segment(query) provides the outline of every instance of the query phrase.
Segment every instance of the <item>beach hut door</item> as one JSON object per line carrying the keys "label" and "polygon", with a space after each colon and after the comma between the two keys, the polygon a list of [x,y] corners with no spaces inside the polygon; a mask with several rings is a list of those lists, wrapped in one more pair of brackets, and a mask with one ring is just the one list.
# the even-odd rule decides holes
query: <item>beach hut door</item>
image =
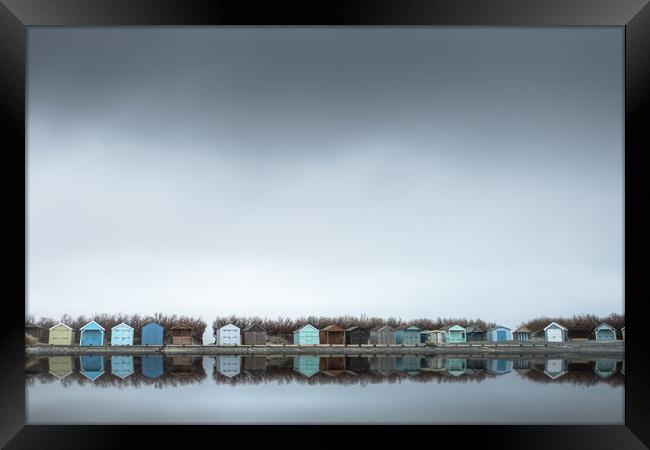
{"label": "beach hut door", "polygon": [[497,340],[500,341],[505,341],[506,339],[506,331],[504,330],[497,330]]}
{"label": "beach hut door", "polygon": [[562,340],[562,333],[560,329],[556,328],[551,328],[547,330],[548,341],[555,342],[561,342]]}

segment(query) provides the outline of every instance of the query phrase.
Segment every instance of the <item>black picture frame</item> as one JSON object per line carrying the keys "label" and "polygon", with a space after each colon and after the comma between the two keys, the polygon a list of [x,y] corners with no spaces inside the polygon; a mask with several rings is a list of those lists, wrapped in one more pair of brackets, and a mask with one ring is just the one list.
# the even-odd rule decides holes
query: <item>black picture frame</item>
{"label": "black picture frame", "polygon": [[[625,289],[626,337],[625,424],[618,426],[440,426],[408,427],[407,433],[433,445],[442,444],[450,437],[463,445],[505,449],[634,449],[650,447],[650,361],[648,347],[648,324],[641,311],[648,298],[643,263],[648,246],[645,236],[650,227],[643,211],[648,172],[643,153],[650,150],[648,134],[648,112],[650,101],[650,7],[647,0],[317,0],[309,2],[270,0],[258,2],[237,0],[0,0],[0,117],[3,131],[4,191],[9,201],[5,201],[8,253],[5,258],[6,264],[5,330],[0,340],[5,364],[0,374],[0,444],[12,449],[31,448],[113,448],[145,437],[149,446],[178,443],[188,446],[199,439],[220,445],[226,441],[222,427],[136,426],[25,426],[24,343],[23,329],[24,305],[19,299],[26,300],[26,206],[25,123],[26,27],[37,25],[57,26],[200,25],[370,25],[571,26],[625,26]],[[375,427],[355,434],[365,440],[396,436],[394,427]],[[316,441],[342,431],[340,426],[328,428],[305,426],[300,431],[312,433]],[[267,426],[255,428],[269,439],[291,439],[286,430]],[[245,429],[229,434],[234,443]]]}

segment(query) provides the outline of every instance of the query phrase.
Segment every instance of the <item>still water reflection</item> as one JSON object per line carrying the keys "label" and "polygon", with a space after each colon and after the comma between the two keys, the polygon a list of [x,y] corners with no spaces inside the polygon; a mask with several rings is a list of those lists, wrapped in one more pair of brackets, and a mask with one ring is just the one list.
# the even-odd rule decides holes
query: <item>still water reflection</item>
{"label": "still water reflection", "polygon": [[165,423],[542,423],[575,424],[580,423],[623,424],[624,362],[613,359],[571,360],[557,358],[515,359],[450,357],[382,356],[378,357],[268,356],[168,356],[83,355],[73,356],[31,357],[26,363],[27,421],[32,424],[104,423],[108,424]]}

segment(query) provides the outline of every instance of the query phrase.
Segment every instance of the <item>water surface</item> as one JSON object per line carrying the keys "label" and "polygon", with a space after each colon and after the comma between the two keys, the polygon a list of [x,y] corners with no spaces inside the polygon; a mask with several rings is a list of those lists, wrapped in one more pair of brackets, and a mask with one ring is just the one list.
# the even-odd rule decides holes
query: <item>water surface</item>
{"label": "water surface", "polygon": [[624,417],[624,361],[612,359],[572,360],[559,358],[505,359],[455,357],[338,357],[316,356],[277,357],[223,356],[162,356],[86,355],[29,358],[26,367],[27,423],[32,424],[113,424],[328,423],[526,424],[622,424]]}

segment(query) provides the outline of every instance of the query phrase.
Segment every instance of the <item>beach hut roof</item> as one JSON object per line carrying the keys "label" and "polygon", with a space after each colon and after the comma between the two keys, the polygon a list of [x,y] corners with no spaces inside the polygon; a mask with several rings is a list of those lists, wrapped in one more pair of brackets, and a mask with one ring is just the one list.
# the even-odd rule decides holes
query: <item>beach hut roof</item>
{"label": "beach hut roof", "polygon": [[441,328],[441,330],[445,331],[450,330],[466,330],[465,327],[462,326],[458,324],[455,324],[451,325],[447,325]]}
{"label": "beach hut roof", "polygon": [[544,332],[545,331],[549,328],[553,326],[559,327],[561,329],[565,331],[568,331],[568,329],[560,324],[556,322],[552,322],[544,328]]}
{"label": "beach hut roof", "polygon": [[621,330],[625,330],[625,326],[621,328]]}
{"label": "beach hut roof", "polygon": [[73,329],[69,326],[61,322],[60,322],[55,325],[49,328],[49,330],[51,330],[60,326],[62,326],[72,331]]}
{"label": "beach hut roof", "polygon": [[41,326],[31,323],[26,323],[25,326],[25,328],[42,328]]}
{"label": "beach hut roof", "polygon": [[496,325],[496,326],[489,328],[488,327],[488,331],[490,331],[498,329],[503,329],[510,330],[510,328],[500,325]]}
{"label": "beach hut roof", "polygon": [[130,329],[133,330],[134,328],[124,322],[121,322],[121,323],[112,327],[112,330],[118,328],[125,328],[125,327]]}
{"label": "beach hut roof", "polygon": [[239,330],[240,328],[235,325],[231,323],[225,325],[221,327],[219,328],[221,329],[235,329]]}
{"label": "beach hut roof", "polygon": [[381,331],[385,330],[394,331],[394,328],[391,327],[387,325],[381,325],[372,329],[372,331]]}
{"label": "beach hut roof", "polygon": [[93,320],[92,320],[82,327],[81,326],[80,330],[87,330],[85,329],[94,330],[100,330],[104,331],[105,329],[95,321]]}
{"label": "beach hut roof", "polygon": [[294,329],[294,333],[299,332],[308,327],[314,330],[319,331],[317,328],[310,324],[306,324],[301,327],[295,330]]}
{"label": "beach hut roof", "polygon": [[523,332],[534,333],[531,330],[525,327],[521,327],[517,329],[516,328],[515,332]]}
{"label": "beach hut roof", "polygon": [[610,325],[606,323],[600,323],[595,329],[595,331],[597,331],[604,328],[609,329],[615,331],[615,328]]}
{"label": "beach hut roof", "polygon": [[364,330],[362,331],[367,331],[367,328],[358,326],[353,326],[348,328],[344,331],[348,332],[353,331],[357,329]]}
{"label": "beach hut roof", "polygon": [[245,327],[243,331],[266,331],[265,328],[260,325],[256,323],[254,323],[250,325],[246,327]]}
{"label": "beach hut roof", "polygon": [[477,326],[469,326],[467,327],[466,328],[466,332],[471,333],[482,332],[486,331]]}
{"label": "beach hut roof", "polygon": [[155,322],[149,322],[144,325],[143,324],[143,329],[144,327],[153,326],[157,326],[161,328],[164,328],[159,323]]}
{"label": "beach hut roof", "polygon": [[590,331],[592,330],[581,323],[579,323],[571,327],[571,330],[579,330]]}
{"label": "beach hut roof", "polygon": [[192,327],[186,324],[179,324],[169,328],[172,329],[192,329]]}
{"label": "beach hut roof", "polygon": [[324,327],[324,328],[321,329],[321,331],[333,331],[338,332],[338,331],[342,332],[345,331],[343,328],[335,324]]}

